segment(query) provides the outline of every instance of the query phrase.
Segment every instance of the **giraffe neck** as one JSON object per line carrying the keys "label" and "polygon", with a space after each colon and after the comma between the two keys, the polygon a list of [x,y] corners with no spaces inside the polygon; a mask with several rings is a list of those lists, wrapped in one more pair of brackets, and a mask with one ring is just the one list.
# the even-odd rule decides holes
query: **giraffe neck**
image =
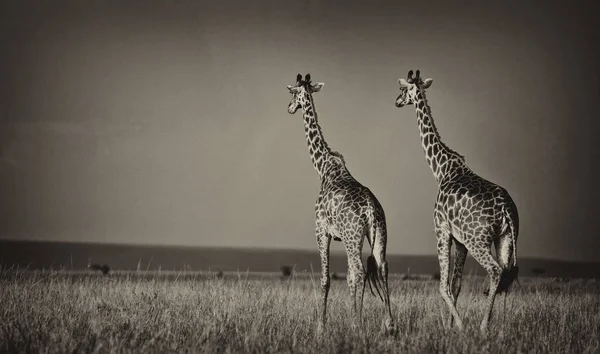
{"label": "giraffe neck", "polygon": [[431,114],[431,110],[427,102],[424,93],[418,89],[415,98],[415,105],[422,146],[425,153],[426,159],[438,183],[440,183],[446,178],[451,176],[459,170],[465,167],[464,160],[462,156],[451,149],[443,143],[435,125]]}
{"label": "giraffe neck", "polygon": [[329,159],[331,155],[331,150],[324,138],[320,127],[318,123],[317,115],[311,95],[309,93],[306,100],[302,103],[305,131],[310,156],[314,167],[320,178],[324,177],[326,169],[326,163]]}

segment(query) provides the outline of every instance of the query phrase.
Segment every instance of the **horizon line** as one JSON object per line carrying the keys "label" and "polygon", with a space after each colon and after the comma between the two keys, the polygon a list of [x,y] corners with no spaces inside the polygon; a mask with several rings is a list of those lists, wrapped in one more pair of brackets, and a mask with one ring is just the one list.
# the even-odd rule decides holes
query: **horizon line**
{"label": "horizon line", "polygon": [[[298,252],[309,253],[316,252],[316,248],[313,250],[305,248],[287,248],[256,246],[228,246],[206,245],[192,245],[172,244],[150,243],[146,244],[127,242],[121,242],[83,241],[72,241],[52,240],[30,239],[13,239],[0,237],[0,242],[41,243],[50,243],[57,244],[64,243],[86,245],[121,246],[146,247],[185,248],[221,249],[230,250],[244,250],[267,251],[277,250],[287,252]],[[554,258],[538,257],[522,257],[519,259],[526,260],[549,261],[571,263],[587,263],[600,264],[600,261],[588,260],[570,260]],[[426,257],[437,257],[436,253],[425,254],[389,253],[386,256]],[[330,250],[331,254],[336,254],[345,255],[345,251],[341,250]]]}

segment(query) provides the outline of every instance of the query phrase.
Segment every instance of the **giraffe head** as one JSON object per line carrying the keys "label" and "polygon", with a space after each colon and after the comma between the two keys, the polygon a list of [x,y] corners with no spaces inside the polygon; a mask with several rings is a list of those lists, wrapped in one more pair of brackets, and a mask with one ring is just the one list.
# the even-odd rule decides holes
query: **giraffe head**
{"label": "giraffe head", "polygon": [[402,78],[399,79],[400,89],[401,93],[396,100],[395,105],[398,107],[402,107],[406,105],[414,104],[416,100],[416,96],[419,91],[424,91],[431,86],[433,80],[430,78],[423,80],[420,76],[420,71],[416,69],[416,74],[413,78],[413,70],[410,70],[406,80]]}
{"label": "giraffe head", "polygon": [[290,94],[292,94],[292,99],[288,106],[288,112],[293,115],[298,109],[310,101],[310,96],[315,92],[319,92],[325,84],[323,83],[318,83],[312,84],[310,74],[307,74],[303,81],[302,75],[298,74],[296,78],[296,83],[293,85],[287,85]]}

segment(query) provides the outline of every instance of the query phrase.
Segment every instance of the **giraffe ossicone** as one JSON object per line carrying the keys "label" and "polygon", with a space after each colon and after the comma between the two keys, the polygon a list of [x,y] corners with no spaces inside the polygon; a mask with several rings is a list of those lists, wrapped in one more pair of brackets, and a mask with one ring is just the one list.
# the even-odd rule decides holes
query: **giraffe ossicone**
{"label": "giraffe ossicone", "polygon": [[[486,311],[480,326],[481,331],[486,331],[490,321],[496,294],[506,292],[518,275],[517,256],[517,241],[519,230],[519,218],[516,205],[506,189],[479,176],[466,165],[464,157],[443,143],[435,125],[424,91],[431,86],[433,79],[422,80],[418,69],[415,77],[411,69],[406,78],[399,78],[400,93],[395,102],[396,107],[415,105],[422,147],[425,153],[426,159],[438,183],[438,193],[434,209],[434,224],[437,241],[437,250],[440,269],[440,292],[451,313],[451,322],[456,321],[457,327],[462,328],[462,321],[456,309],[456,302],[461,289],[461,283],[465,260],[468,252],[489,273],[490,285],[487,296]],[[450,264],[450,252],[453,242],[455,246],[454,264],[451,281],[449,281]],[[492,246],[496,248],[496,260],[492,255]]]}
{"label": "giraffe ossicone", "polygon": [[[366,283],[377,291],[386,306],[388,317],[385,322],[387,331],[396,332],[391,310],[388,282],[388,265],[386,259],[387,235],[386,221],[383,208],[373,193],[354,178],[347,169],[344,157],[341,153],[331,150],[325,140],[319,125],[312,94],[321,90],[324,84],[311,82],[310,73],[303,78],[299,73],[295,84],[287,86],[292,98],[288,106],[288,113],[293,114],[302,107],[305,134],[312,163],[321,181],[321,185],[315,207],[315,219],[316,239],[321,261],[321,286],[320,313],[317,331],[322,331],[326,322],[327,302],[330,285],[329,262],[331,240],[341,241],[346,249],[348,264],[347,282],[351,292],[353,320],[354,325],[362,319],[363,296]],[[372,254],[368,257],[366,271],[362,261],[362,248],[365,237],[370,246]]]}

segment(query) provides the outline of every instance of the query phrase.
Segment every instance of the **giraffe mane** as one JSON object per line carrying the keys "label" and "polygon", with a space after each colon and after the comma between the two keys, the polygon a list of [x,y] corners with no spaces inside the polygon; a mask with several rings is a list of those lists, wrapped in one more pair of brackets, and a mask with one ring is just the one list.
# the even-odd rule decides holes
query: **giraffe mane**
{"label": "giraffe mane", "polygon": [[341,160],[342,164],[346,165],[345,164],[345,159],[343,155],[339,152],[334,150],[331,150],[331,155]]}
{"label": "giraffe mane", "polygon": [[[427,98],[425,94],[425,90],[423,88],[422,90],[420,86],[417,86],[417,89],[421,91],[421,93],[422,97],[426,104],[424,108],[427,110],[427,114],[433,119],[432,112],[432,110],[428,102]],[[459,153],[451,148],[445,143],[441,144],[448,150],[446,151],[459,159],[464,163],[465,161],[465,156]],[[442,141],[442,137],[438,130],[437,132],[440,140],[441,141]]]}

